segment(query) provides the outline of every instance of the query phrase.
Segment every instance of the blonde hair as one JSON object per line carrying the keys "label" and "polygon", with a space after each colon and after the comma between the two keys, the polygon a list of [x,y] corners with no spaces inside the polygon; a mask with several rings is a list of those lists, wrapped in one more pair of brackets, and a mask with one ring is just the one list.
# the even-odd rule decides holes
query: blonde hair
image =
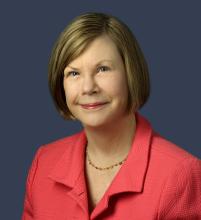
{"label": "blonde hair", "polygon": [[127,111],[136,111],[144,105],[148,99],[150,92],[150,83],[147,63],[135,37],[126,24],[125,24],[117,18],[111,15],[102,13],[90,12],[81,15],[72,20],[70,24],[63,31],[56,42],[51,54],[49,63],[48,74],[48,80],[50,92],[55,104],[56,108],[65,119],[71,119],[72,115],[67,106],[63,84],[63,76],[64,70],[67,65],[81,54],[94,39],[104,34],[105,34],[111,38],[115,44],[122,58],[126,71],[128,91],[128,102]]}

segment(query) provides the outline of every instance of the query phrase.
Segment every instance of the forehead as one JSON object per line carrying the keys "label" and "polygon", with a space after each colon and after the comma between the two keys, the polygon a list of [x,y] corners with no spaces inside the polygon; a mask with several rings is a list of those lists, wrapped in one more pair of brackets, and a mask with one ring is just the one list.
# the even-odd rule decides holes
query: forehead
{"label": "forehead", "polygon": [[69,63],[69,65],[75,66],[77,65],[86,64],[90,62],[90,64],[95,64],[100,61],[107,62],[111,62],[116,63],[120,62],[121,57],[115,44],[112,39],[108,36],[106,35],[104,35],[94,39],[86,48],[80,56],[79,56]]}

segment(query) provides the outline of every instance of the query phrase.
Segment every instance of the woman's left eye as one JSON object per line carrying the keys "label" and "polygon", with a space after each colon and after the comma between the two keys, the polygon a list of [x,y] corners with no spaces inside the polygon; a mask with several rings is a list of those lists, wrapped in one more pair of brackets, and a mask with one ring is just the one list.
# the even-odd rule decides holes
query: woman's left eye
{"label": "woman's left eye", "polygon": [[102,66],[98,68],[98,71],[104,72],[109,70],[109,67],[105,66]]}

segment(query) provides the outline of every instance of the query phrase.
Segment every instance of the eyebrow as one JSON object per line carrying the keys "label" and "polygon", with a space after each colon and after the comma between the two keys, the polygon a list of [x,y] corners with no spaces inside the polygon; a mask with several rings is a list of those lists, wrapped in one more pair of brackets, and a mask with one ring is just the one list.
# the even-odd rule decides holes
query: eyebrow
{"label": "eyebrow", "polygon": [[[108,62],[113,63],[112,60],[108,60],[104,59],[106,60],[101,60],[94,65],[97,66],[104,62]],[[74,70],[78,70],[80,69],[69,65],[68,64],[66,68],[70,68]]]}

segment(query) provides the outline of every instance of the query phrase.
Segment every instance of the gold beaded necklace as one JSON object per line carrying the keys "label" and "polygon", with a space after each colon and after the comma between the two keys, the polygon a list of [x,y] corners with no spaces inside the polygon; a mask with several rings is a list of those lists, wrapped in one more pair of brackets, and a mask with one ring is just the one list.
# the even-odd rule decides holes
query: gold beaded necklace
{"label": "gold beaded necklace", "polygon": [[89,155],[88,152],[88,148],[86,148],[87,162],[88,160],[89,165],[90,165],[94,168],[101,171],[106,170],[108,170],[114,168],[114,167],[122,165],[125,161],[126,161],[127,157],[125,158],[121,161],[107,167],[102,167],[104,168],[96,166],[91,160]]}

